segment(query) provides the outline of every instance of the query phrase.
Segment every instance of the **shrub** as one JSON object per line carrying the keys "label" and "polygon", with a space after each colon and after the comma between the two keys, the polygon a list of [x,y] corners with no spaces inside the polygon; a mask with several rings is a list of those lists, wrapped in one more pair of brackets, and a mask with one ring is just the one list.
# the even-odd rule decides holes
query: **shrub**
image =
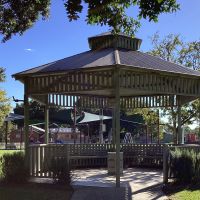
{"label": "shrub", "polygon": [[194,161],[194,173],[195,171],[194,175],[193,180],[195,183],[200,181],[200,153],[196,153]]}
{"label": "shrub", "polygon": [[68,162],[67,158],[63,157],[54,157],[53,159],[52,157],[51,164],[49,170],[53,173],[53,177],[54,183],[65,185],[68,185],[66,186],[71,187],[71,184],[73,180],[74,176],[72,172],[71,168]]}
{"label": "shrub", "polygon": [[28,179],[29,175],[29,171],[25,166],[25,157],[23,152],[16,152],[12,154],[4,154],[0,159],[1,166],[2,170],[2,180],[6,183],[25,183]]}
{"label": "shrub", "polygon": [[171,171],[175,178],[177,182],[184,183],[189,183],[193,181],[195,181],[195,182],[200,180],[200,153],[196,152],[193,150],[184,149],[184,150],[177,149],[173,152],[171,152]]}

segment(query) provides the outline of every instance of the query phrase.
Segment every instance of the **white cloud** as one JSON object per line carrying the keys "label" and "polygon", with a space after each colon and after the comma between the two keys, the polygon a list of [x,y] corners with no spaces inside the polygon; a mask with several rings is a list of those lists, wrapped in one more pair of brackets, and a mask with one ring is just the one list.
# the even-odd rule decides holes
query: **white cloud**
{"label": "white cloud", "polygon": [[24,51],[33,52],[34,50],[35,49],[27,48],[23,50],[26,50]]}

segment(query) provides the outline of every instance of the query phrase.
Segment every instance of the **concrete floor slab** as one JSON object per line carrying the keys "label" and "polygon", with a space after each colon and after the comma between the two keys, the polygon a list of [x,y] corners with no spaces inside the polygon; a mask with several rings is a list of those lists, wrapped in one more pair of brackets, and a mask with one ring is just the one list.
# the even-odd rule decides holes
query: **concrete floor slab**
{"label": "concrete floor slab", "polygon": [[72,200],[87,199],[87,200],[110,199],[125,199],[130,200],[128,199],[139,200],[156,200],[154,199],[162,200],[166,200],[167,198],[163,193],[161,189],[162,185],[162,171],[160,170],[149,169],[137,168],[124,169],[124,173],[121,177],[121,188],[117,189],[115,187],[115,176],[111,176],[107,174],[107,169],[93,169],[75,170],[74,173],[76,177],[76,181],[73,184],[75,188],[75,192],[73,196],[72,195]]}
{"label": "concrete floor slab", "polygon": [[[75,170],[74,174],[75,180],[74,178],[73,186],[75,190],[71,200],[167,200],[168,198],[163,194],[162,189],[162,171],[160,170],[139,168],[130,168],[126,169],[121,177],[121,188],[115,188],[115,176],[111,176],[107,174],[107,169],[89,169]],[[53,183],[52,179],[46,178],[34,178],[30,181],[41,183]]]}

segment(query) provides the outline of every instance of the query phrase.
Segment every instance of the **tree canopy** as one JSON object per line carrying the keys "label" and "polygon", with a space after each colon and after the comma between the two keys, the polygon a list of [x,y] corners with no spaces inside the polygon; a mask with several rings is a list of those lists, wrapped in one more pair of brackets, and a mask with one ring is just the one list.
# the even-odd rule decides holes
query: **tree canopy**
{"label": "tree canopy", "polygon": [[[142,18],[157,22],[159,14],[164,13],[174,12],[179,9],[179,5],[176,0],[111,0],[63,0],[64,6],[66,11],[67,17],[69,21],[77,20],[79,18],[84,6],[86,6],[87,10],[86,22],[89,24],[108,25],[114,33],[121,31],[133,35],[137,29],[140,25],[140,21]],[[12,35],[18,34],[22,34],[34,24],[40,18],[44,19],[48,18],[51,5],[51,0],[0,0],[0,33],[3,37],[4,42],[12,37]],[[138,9],[137,17],[134,18],[130,16],[127,16],[126,12],[128,8],[132,9],[133,7],[137,7]]]}
{"label": "tree canopy", "polygon": [[[9,113],[11,108],[9,98],[7,98],[6,93],[3,89],[0,88],[0,141],[2,137],[2,135],[3,135],[5,131],[4,122],[5,118]],[[6,81],[5,80],[5,71],[4,69],[0,67],[0,82]]]}
{"label": "tree canopy", "polygon": [[[10,110],[10,104],[9,100],[6,96],[6,92],[2,89],[0,87],[0,127],[2,126],[5,118],[8,114]],[[4,82],[5,80],[5,69],[4,69],[0,67],[0,82]]]}
{"label": "tree canopy", "polygon": [[161,39],[158,33],[157,33],[153,35],[151,39],[153,47],[151,51],[149,52],[151,55],[158,56],[165,60],[179,64],[180,64],[193,69],[196,70],[200,68],[200,41],[184,42],[182,40],[180,35],[178,35],[170,34]]}
{"label": "tree canopy", "polygon": [[[71,118],[71,109],[61,109],[58,107],[52,107],[49,109],[50,121],[51,122],[53,122],[61,124],[64,123],[71,125],[73,122]],[[30,119],[29,123],[32,124],[44,122],[45,115],[44,112],[45,107],[36,101],[31,100],[30,103],[29,115]],[[13,109],[15,114],[24,115],[24,104],[22,103],[20,104],[16,104],[16,107]],[[24,120],[19,120],[15,123],[19,125],[17,126],[24,126],[23,121]]]}
{"label": "tree canopy", "polygon": [[[193,69],[195,70],[200,69],[200,41],[185,42],[181,39],[180,35],[176,35],[172,34],[168,35],[163,38],[160,38],[159,34],[157,33],[153,35],[152,40],[153,47],[151,51],[149,52],[151,55],[158,56],[165,60],[177,63]],[[195,120],[199,119],[200,113],[200,103],[199,99],[189,103],[182,106],[181,111],[181,125],[190,124],[192,124]],[[168,117],[168,119],[170,123],[168,123],[168,128],[173,132],[175,137],[174,140],[176,143],[178,129],[177,118],[177,110],[175,107],[171,107],[167,109],[163,109],[163,114]]]}

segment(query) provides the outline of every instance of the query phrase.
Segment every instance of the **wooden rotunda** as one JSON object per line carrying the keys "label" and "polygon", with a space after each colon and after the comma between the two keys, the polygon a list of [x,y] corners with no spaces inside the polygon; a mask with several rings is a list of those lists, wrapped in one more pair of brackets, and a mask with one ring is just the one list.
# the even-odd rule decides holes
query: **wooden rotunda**
{"label": "wooden rotunda", "polygon": [[29,98],[34,99],[46,105],[45,116],[45,127],[46,135],[45,140],[48,145],[48,111],[50,106],[55,106],[71,107],[75,105],[81,108],[112,108],[114,111],[114,120],[113,135],[116,145],[116,187],[120,186],[120,169],[119,165],[120,143],[120,108],[134,109],[135,108],[144,108],[178,106],[179,115],[178,118],[178,141],[181,142],[181,118],[180,113],[181,105],[197,98],[200,96],[200,72],[175,64],[139,51],[142,40],[136,38],[132,38],[124,34],[113,35],[109,32],[103,34],[88,38],[90,50],[79,54],[24,71],[13,75],[15,79],[21,81],[24,85],[25,119],[25,126],[26,140],[25,145],[27,151],[28,145],[29,111]]}

